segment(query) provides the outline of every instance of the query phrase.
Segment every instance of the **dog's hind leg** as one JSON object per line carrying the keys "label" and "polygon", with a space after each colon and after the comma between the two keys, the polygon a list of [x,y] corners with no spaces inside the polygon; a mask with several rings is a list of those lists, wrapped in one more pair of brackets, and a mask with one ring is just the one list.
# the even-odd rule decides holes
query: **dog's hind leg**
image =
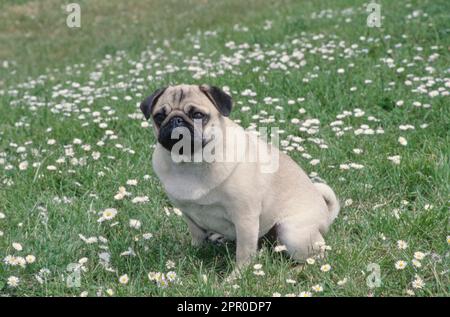
{"label": "dog's hind leg", "polygon": [[315,256],[323,256],[323,250],[322,246],[326,244],[317,224],[305,223],[303,218],[296,216],[285,219],[285,220],[277,225],[277,237],[280,243],[286,246],[286,248],[291,257],[298,262],[304,262],[308,257]]}
{"label": "dog's hind leg", "polygon": [[201,246],[207,237],[207,232],[201,228],[195,223],[187,216],[183,215],[186,222],[188,224],[189,230],[191,234],[191,245],[194,246]]}

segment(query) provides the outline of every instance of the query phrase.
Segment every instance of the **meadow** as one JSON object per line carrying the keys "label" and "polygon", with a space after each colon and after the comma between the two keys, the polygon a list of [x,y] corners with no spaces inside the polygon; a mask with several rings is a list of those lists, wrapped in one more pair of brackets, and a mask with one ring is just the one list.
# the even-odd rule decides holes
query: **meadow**
{"label": "meadow", "polygon": [[[352,0],[247,0],[125,1],[113,0],[81,1],[81,28],[68,28],[66,22],[65,0],[0,0],[0,296],[428,296],[450,296],[449,261],[449,184],[450,122],[449,99],[450,1],[441,0],[381,1],[381,27],[367,27],[366,1]],[[151,167],[151,158],[155,139],[150,123],[145,121],[139,109],[140,102],[158,88],[175,83],[211,84],[226,89],[232,96],[235,104],[230,117],[248,129],[279,127],[281,146],[313,179],[326,181],[335,191],[343,206],[339,216],[326,237],[327,249],[325,258],[311,258],[300,267],[282,253],[282,246],[264,243],[257,257],[239,280],[228,283],[223,280],[234,268],[234,243],[191,247],[189,232],[180,212],[171,205]]]}

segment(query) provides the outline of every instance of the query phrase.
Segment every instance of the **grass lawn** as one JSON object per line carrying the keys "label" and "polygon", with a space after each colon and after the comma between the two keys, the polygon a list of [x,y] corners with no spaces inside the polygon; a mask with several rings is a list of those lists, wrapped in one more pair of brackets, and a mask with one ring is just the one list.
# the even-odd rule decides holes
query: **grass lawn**
{"label": "grass lawn", "polygon": [[[81,28],[67,28],[64,0],[1,0],[0,11],[0,295],[9,296],[337,296],[449,296],[449,179],[450,127],[449,94],[450,2],[445,0],[381,1],[382,28],[368,28],[365,1],[249,0],[124,1],[114,0],[78,1],[81,7]],[[311,259],[301,268],[266,242],[257,257],[239,281],[225,283],[223,278],[233,270],[234,244],[191,247],[187,225],[171,205],[151,167],[151,158],[155,139],[151,128],[145,123],[138,107],[141,100],[159,87],[178,83],[206,83],[229,88],[235,102],[231,118],[250,128],[278,127],[282,130],[280,146],[314,179],[323,179],[334,189],[342,204],[341,212],[325,239],[329,248],[324,259]],[[113,208],[111,219],[99,223],[98,219]],[[374,277],[379,274],[379,284],[371,288]],[[157,279],[158,273],[165,275],[165,280]]]}

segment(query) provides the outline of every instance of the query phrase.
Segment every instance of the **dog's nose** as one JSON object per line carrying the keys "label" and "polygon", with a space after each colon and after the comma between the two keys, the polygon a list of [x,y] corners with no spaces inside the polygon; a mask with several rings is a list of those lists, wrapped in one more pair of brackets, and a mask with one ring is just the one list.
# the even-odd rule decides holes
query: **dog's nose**
{"label": "dog's nose", "polygon": [[170,121],[169,121],[172,126],[176,127],[182,125],[184,123],[184,119],[183,118],[179,116],[176,116],[172,118],[171,117]]}

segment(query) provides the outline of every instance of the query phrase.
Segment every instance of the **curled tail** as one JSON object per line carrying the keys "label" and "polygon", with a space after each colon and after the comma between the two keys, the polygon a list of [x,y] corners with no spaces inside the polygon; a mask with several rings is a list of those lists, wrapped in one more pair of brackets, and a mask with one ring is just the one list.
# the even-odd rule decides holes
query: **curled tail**
{"label": "curled tail", "polygon": [[314,184],[316,188],[322,195],[328,207],[328,209],[330,213],[330,223],[337,217],[340,209],[340,205],[338,200],[335,194],[331,188],[327,185],[323,183],[314,183]]}

